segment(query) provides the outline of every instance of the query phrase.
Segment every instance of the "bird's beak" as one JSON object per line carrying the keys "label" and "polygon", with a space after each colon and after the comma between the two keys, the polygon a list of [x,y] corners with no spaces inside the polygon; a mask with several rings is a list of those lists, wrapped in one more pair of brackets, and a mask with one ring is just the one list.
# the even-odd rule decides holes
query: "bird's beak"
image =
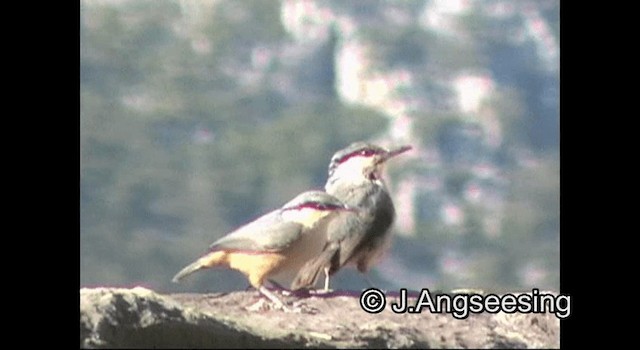
{"label": "bird's beak", "polygon": [[412,149],[412,145],[405,145],[393,150],[388,151],[388,152],[381,157],[378,163],[382,163],[393,157],[394,157],[407,151]]}

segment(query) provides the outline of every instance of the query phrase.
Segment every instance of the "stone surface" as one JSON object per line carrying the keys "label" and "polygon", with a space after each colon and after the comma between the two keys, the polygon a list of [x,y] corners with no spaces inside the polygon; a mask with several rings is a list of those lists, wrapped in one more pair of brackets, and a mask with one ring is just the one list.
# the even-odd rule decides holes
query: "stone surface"
{"label": "stone surface", "polygon": [[525,314],[487,313],[471,314],[465,319],[456,319],[449,313],[431,313],[427,308],[420,313],[393,313],[389,304],[398,301],[397,297],[387,297],[387,307],[380,313],[372,314],[363,311],[359,302],[360,292],[336,292],[325,295],[279,296],[292,307],[293,313],[276,309],[255,291],[241,291],[229,293],[162,295],[148,289],[138,287],[131,289],[109,288],[84,288],[80,290],[80,348],[297,348],[301,347],[324,348],[356,347],[361,348],[559,348],[559,319],[552,313]]}

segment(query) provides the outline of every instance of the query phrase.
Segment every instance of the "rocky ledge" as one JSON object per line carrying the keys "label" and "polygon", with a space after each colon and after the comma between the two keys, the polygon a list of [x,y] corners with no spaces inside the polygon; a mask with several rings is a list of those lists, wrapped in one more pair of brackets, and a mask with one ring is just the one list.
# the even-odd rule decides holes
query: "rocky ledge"
{"label": "rocky ledge", "polygon": [[281,296],[292,308],[291,312],[271,308],[256,291],[241,291],[230,293],[198,294],[174,294],[162,295],[148,289],[137,287],[132,289],[110,288],[81,288],[80,293],[80,348],[344,348],[559,348],[560,321],[554,313],[487,313],[471,313],[464,319],[457,318],[451,313],[433,313],[426,309],[419,313],[394,313],[391,305],[399,302],[398,293],[388,297],[386,306],[380,313],[366,313],[360,305],[360,292],[336,292],[323,295]]}

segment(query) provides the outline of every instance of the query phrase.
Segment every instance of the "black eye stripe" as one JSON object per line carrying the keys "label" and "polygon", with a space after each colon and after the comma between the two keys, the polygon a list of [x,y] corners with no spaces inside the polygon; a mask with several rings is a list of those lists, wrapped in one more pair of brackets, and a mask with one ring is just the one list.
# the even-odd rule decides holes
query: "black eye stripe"
{"label": "black eye stripe", "polygon": [[384,153],[384,151],[383,150],[363,149],[364,150],[360,150],[352,152],[340,158],[337,162],[338,164],[342,163],[355,156],[359,155],[369,157],[367,156],[371,156]]}
{"label": "black eye stripe", "polygon": [[307,202],[309,203],[304,203],[294,207],[288,209],[298,209],[298,210],[306,208],[310,208],[318,210],[332,210],[338,208],[338,206],[331,204],[326,204],[314,202]]}

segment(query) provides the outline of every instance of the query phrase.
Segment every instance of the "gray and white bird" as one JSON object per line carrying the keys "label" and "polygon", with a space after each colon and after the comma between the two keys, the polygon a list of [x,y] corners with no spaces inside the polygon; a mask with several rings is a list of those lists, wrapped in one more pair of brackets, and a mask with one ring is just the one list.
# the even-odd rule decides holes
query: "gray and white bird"
{"label": "gray and white bird", "polygon": [[287,275],[293,278],[301,267],[309,260],[320,253],[326,241],[326,225],[341,212],[353,210],[331,195],[321,191],[308,191],[300,194],[280,208],[262,216],[228,234],[211,244],[207,253],[184,268],[173,277],[173,282],[178,282],[185,277],[201,269],[219,266],[234,269],[244,274],[248,279],[251,285],[281,308],[285,308],[281,300],[264,286],[265,279],[277,279]]}
{"label": "gray and white bird", "polygon": [[359,209],[336,218],[329,223],[327,229],[327,241],[321,253],[302,267],[292,284],[292,289],[308,288],[314,286],[321,271],[325,272],[325,290],[329,290],[329,277],[346,265],[354,265],[366,277],[369,270],[379,259],[390,244],[390,229],[395,217],[395,209],[387,188],[381,176],[386,161],[395,156],[410,150],[412,146],[404,146],[391,150],[364,142],[355,142],[334,154],[330,162],[327,181],[325,187],[326,192],[334,196],[346,204]]}

